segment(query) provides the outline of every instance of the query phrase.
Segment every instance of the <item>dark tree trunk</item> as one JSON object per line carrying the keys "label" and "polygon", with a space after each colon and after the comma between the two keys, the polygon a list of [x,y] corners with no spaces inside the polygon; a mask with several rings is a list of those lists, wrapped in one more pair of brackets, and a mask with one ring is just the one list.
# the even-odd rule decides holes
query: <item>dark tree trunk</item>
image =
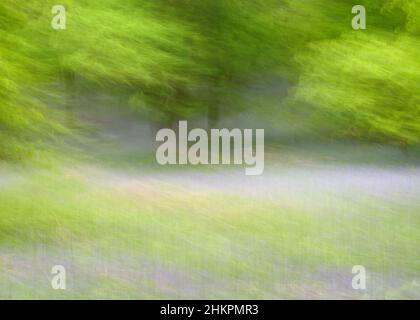
{"label": "dark tree trunk", "polygon": [[208,109],[208,116],[207,114],[208,121],[208,125],[209,129],[216,128],[219,121],[220,115],[219,105],[217,104],[213,104],[215,105],[210,105]]}
{"label": "dark tree trunk", "polygon": [[64,88],[65,92],[65,106],[64,104],[66,119],[65,119],[67,126],[71,127],[75,125],[75,121],[73,108],[75,101],[75,76],[74,72],[69,71],[65,71],[63,75]]}

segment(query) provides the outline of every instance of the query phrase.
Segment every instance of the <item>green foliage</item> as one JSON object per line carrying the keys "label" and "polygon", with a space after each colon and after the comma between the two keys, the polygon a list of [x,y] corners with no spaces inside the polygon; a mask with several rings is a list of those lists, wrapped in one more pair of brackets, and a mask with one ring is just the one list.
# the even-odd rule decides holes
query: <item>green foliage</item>
{"label": "green foliage", "polygon": [[[111,91],[126,98],[125,103],[145,117],[161,125],[167,125],[179,119],[208,116],[210,121],[248,106],[240,92],[246,91],[249,85],[272,74],[279,74],[294,87],[286,98],[297,116],[310,113],[309,124],[323,134],[410,144],[419,143],[419,126],[416,120],[419,114],[419,65],[420,5],[418,0],[359,1],[367,8],[368,29],[354,32],[351,27],[353,1],[347,0],[260,0],[252,1],[196,0],[162,1],[131,0],[122,2],[117,0],[67,0],[61,3],[67,8],[67,30],[53,30],[51,25],[53,1],[37,2],[3,0],[0,6],[0,158],[24,158],[41,143],[57,138],[64,129],[57,115],[57,104],[66,105],[66,112],[70,112],[74,103],[69,97],[79,94],[80,86],[73,85],[81,81],[96,92]],[[283,114],[284,110],[279,102],[275,114]]]}
{"label": "green foliage", "polygon": [[0,21],[2,21],[0,49],[0,159],[17,159],[21,160],[29,158],[38,152],[36,150],[46,146],[41,142],[46,138],[53,138],[54,133],[63,132],[64,128],[59,125],[52,116],[55,112],[49,109],[36,97],[40,95],[38,84],[42,80],[45,69],[41,62],[34,59],[32,55],[34,51],[33,44],[19,33],[29,18],[29,13],[24,10],[24,2],[18,1],[21,7],[16,7],[15,1],[3,1],[0,7]]}
{"label": "green foliage", "polygon": [[205,114],[208,108],[218,108],[219,100],[224,96],[229,96],[231,89],[244,79],[273,66],[273,61],[269,66],[266,61],[276,59],[273,17],[267,16],[268,8],[236,1],[199,1],[193,2],[181,1],[174,3],[139,1],[120,2],[112,0],[98,2],[92,1],[87,2],[81,1],[68,3],[68,17],[70,28],[49,40],[49,46],[53,48],[58,59],[61,71],[70,72],[105,87],[116,87],[123,88],[128,91],[130,105],[156,121],[166,123],[182,118]]}
{"label": "green foliage", "polygon": [[[334,41],[325,41],[312,45],[309,52],[299,56],[298,60],[302,67],[302,75],[295,93],[295,97],[316,107],[317,125],[323,127],[332,127],[335,133],[353,136],[359,138],[368,138],[384,141],[394,141],[406,143],[418,143],[420,136],[420,124],[418,120],[420,113],[420,94],[418,86],[420,82],[420,47],[418,41],[407,35],[397,36],[391,36],[387,34],[378,34],[374,36],[362,33],[352,33]],[[318,123],[322,121],[327,123]]]}
{"label": "green foliage", "polygon": [[305,50],[295,54],[295,60],[298,66],[299,81],[290,100],[294,100],[294,107],[312,106],[312,126],[335,136],[349,136],[354,138],[402,144],[415,144],[420,142],[420,126],[418,120],[420,113],[420,93],[419,89],[420,77],[420,43],[416,33],[418,24],[415,17],[420,11],[417,1],[388,1],[380,6],[376,5],[365,0],[368,11],[368,29],[363,31],[348,30],[341,32],[338,36],[309,42]]}
{"label": "green foliage", "polygon": [[146,1],[131,1],[122,3],[114,0],[104,1],[76,1],[68,3],[67,17],[69,26],[65,31],[52,34],[46,40],[57,60],[59,73],[66,75],[71,74],[96,84],[103,89],[118,88],[128,93],[130,105],[155,121],[164,121],[173,118],[174,114],[185,116],[198,111],[199,105],[193,103],[191,97],[199,85],[206,71],[198,62],[203,54],[200,36],[186,24],[182,24],[168,17],[163,17],[146,5]]}

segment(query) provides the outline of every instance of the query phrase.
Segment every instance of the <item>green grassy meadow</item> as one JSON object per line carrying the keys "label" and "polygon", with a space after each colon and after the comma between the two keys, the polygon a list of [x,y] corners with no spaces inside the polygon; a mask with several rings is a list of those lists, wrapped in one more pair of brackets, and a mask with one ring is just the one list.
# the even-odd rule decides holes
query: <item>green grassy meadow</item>
{"label": "green grassy meadow", "polygon": [[[4,299],[17,298],[107,298],[182,299],[193,298],[214,299],[351,298],[357,299],[376,298],[414,298],[419,296],[420,285],[418,281],[420,230],[419,204],[415,199],[410,203],[399,201],[398,196],[385,199],[363,196],[356,201],[351,197],[334,197],[314,191],[309,195],[280,192],[274,200],[218,191],[211,192],[179,186],[160,178],[142,177],[118,180],[107,175],[106,171],[82,166],[72,168],[24,172],[20,169],[0,187],[0,297]],[[363,264],[368,271],[368,289],[362,292],[351,289],[352,265]],[[65,265],[67,272],[67,290],[51,290],[51,267],[56,264]]]}

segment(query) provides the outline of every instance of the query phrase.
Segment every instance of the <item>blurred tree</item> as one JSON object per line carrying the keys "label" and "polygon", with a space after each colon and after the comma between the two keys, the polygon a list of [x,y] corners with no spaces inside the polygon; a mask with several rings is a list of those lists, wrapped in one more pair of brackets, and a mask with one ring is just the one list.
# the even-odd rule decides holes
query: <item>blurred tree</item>
{"label": "blurred tree", "polygon": [[200,45],[205,45],[199,49],[205,52],[204,60],[199,61],[200,67],[212,73],[201,74],[208,91],[200,100],[200,105],[206,105],[208,110],[207,114],[210,127],[214,127],[219,119],[221,111],[225,115],[230,112],[240,110],[241,99],[238,102],[238,91],[254,81],[254,78],[275,71],[280,63],[282,45],[279,41],[279,36],[282,31],[276,22],[276,17],[273,13],[280,8],[274,1],[246,1],[234,0],[230,1],[216,0],[204,0],[194,1],[182,0],[180,1],[169,1],[169,5],[163,6],[166,1],[159,1],[160,5],[166,10],[167,16],[177,16],[182,23],[191,25],[204,40]]}
{"label": "blurred tree", "polygon": [[275,24],[276,17],[271,14],[274,5],[266,6],[262,0],[247,4],[242,1],[211,1],[207,0],[193,1],[126,1],[122,3],[116,0],[96,1],[84,1],[80,0],[64,3],[67,9],[69,28],[64,32],[51,36],[49,47],[55,48],[61,72],[78,76],[96,83],[103,87],[115,87],[125,90],[129,96],[130,105],[147,117],[163,125],[169,125],[181,118],[201,117],[207,115],[212,126],[218,119],[223,99],[230,99],[229,110],[225,108],[224,113],[234,108],[233,100],[235,87],[243,85],[249,79],[276,67],[279,59],[279,43],[275,37],[280,31]]}
{"label": "blurred tree", "polygon": [[170,124],[179,117],[187,117],[199,111],[200,107],[193,99],[194,93],[199,87],[201,80],[199,74],[205,72],[197,63],[200,53],[200,37],[186,26],[160,16],[158,12],[150,11],[148,1],[125,1],[107,0],[103,1],[69,1],[64,4],[67,9],[68,29],[50,36],[48,42],[57,58],[59,70],[66,80],[68,91],[74,77],[87,80],[109,90],[119,90],[118,94],[128,94],[130,105],[148,118],[164,125]]}
{"label": "blurred tree", "polygon": [[54,140],[58,132],[65,132],[64,128],[59,123],[58,116],[54,110],[49,110],[38,98],[41,94],[41,88],[36,85],[43,81],[46,70],[46,66],[32,56],[34,50],[33,43],[29,42],[21,32],[31,18],[33,13],[23,0],[14,1],[5,0],[0,3],[0,112],[0,159],[24,160],[39,154],[41,150],[45,150],[45,142]]}
{"label": "blurred tree", "polygon": [[420,5],[418,0],[359,0],[368,10],[368,29],[354,32],[351,27],[353,0],[256,0],[252,1],[234,0],[126,0],[63,0],[61,4],[67,9],[67,30],[54,30],[51,26],[53,0],[39,1],[3,0],[0,5],[0,136],[1,157],[15,157],[37,141],[44,141],[65,130],[55,108],[46,108],[44,101],[53,106],[63,100],[67,111],[67,127],[73,126],[71,112],[79,91],[86,87],[94,92],[103,91],[126,98],[131,107],[160,126],[170,126],[178,120],[206,116],[210,127],[216,126],[220,116],[243,110],[242,106],[256,108],[245,103],[243,94],[254,81],[278,73],[292,85],[286,104],[278,103],[269,116],[274,118],[286,110],[300,117],[322,134],[412,144],[419,142],[419,72]]}
{"label": "blurred tree", "polygon": [[300,77],[293,97],[295,108],[305,105],[313,106],[312,125],[336,136],[348,136],[360,139],[387,142],[395,142],[401,145],[418,143],[420,139],[420,125],[418,119],[420,112],[420,93],[418,85],[420,81],[420,43],[416,34],[419,22],[415,18],[420,6],[413,5],[418,1],[386,1],[379,7],[371,1],[364,1],[369,10],[367,31],[343,31],[338,37],[317,41],[311,41],[306,51],[296,54]]}

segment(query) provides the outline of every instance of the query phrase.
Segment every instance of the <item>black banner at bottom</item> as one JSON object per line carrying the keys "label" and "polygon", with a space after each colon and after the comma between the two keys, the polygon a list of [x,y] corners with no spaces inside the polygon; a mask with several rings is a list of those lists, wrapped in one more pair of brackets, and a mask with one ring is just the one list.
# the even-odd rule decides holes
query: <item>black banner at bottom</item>
{"label": "black banner at bottom", "polygon": [[328,316],[335,317],[344,315],[356,319],[366,316],[367,312],[376,314],[383,312],[390,316],[400,317],[403,313],[418,310],[419,301],[310,301],[284,300],[280,301],[274,300],[223,300],[219,301],[213,300],[143,300],[139,301],[103,300],[49,301],[44,300],[40,301],[0,301],[0,307],[3,315],[7,310],[14,315],[24,313],[32,316],[39,316],[41,320],[50,317],[55,319],[62,316],[71,317],[90,316],[94,317],[111,316],[125,317],[129,314],[131,318],[146,319],[229,319],[233,318],[240,319],[280,319],[286,316]]}

